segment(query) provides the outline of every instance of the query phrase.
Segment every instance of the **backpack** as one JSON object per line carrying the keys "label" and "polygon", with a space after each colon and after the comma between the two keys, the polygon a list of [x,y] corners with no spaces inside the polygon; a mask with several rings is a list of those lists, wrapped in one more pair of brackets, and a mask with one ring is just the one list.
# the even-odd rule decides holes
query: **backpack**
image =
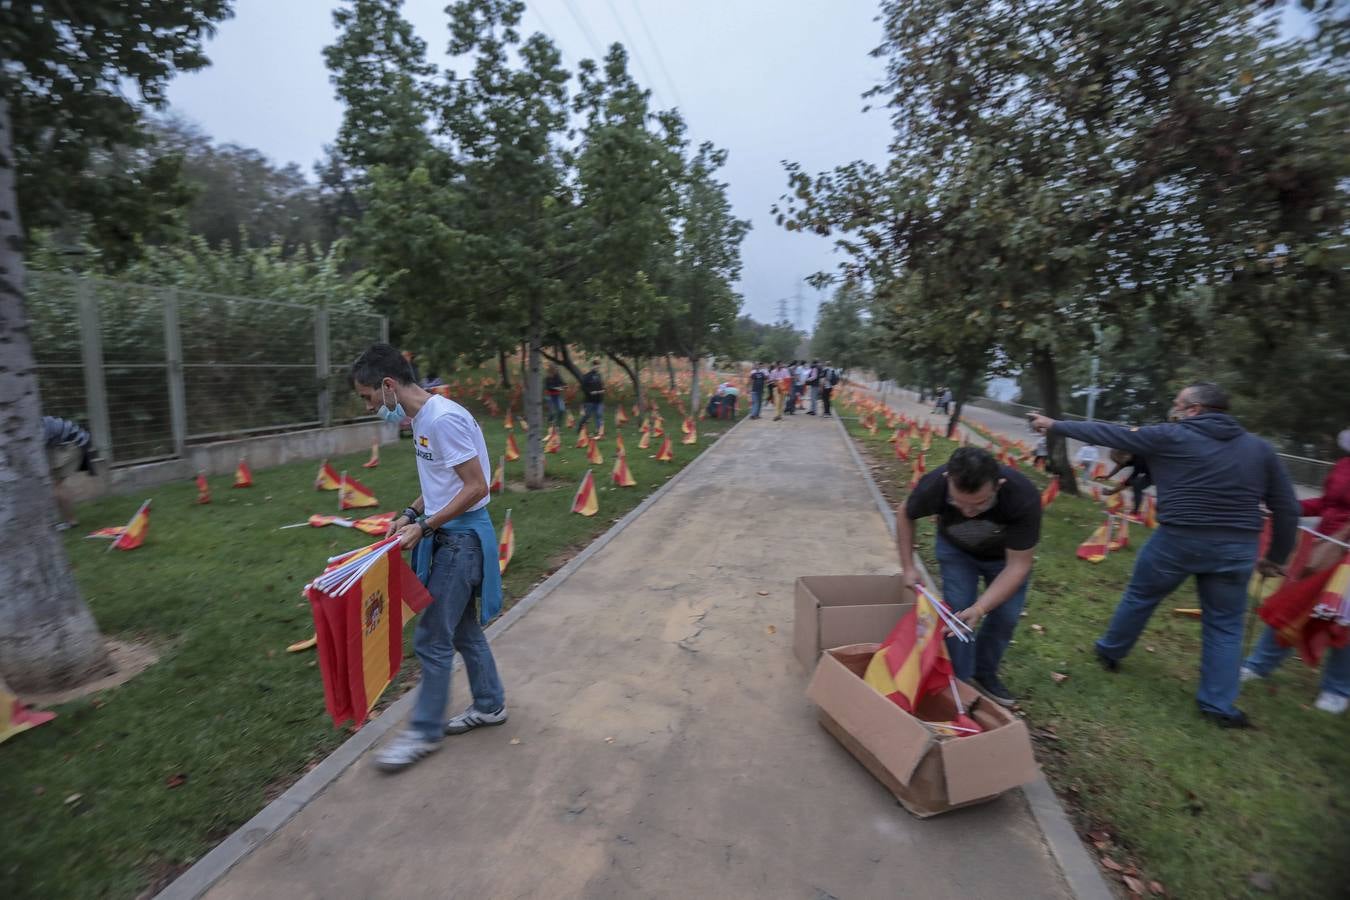
{"label": "backpack", "polygon": [[836,386],[840,380],[837,370],[833,368],[826,370],[828,373],[827,382],[830,387]]}

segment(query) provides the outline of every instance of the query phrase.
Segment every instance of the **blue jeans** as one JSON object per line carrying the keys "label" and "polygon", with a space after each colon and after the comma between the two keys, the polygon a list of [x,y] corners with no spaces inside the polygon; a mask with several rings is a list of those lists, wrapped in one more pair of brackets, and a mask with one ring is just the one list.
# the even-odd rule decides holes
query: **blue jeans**
{"label": "blue jeans", "polygon": [[427,740],[438,741],[443,739],[453,660],[456,650],[463,656],[475,707],[484,712],[493,712],[504,706],[504,692],[490,647],[481,626],[473,597],[482,580],[483,553],[479,537],[470,531],[445,535],[436,546],[428,586],[433,601],[421,614],[415,630],[414,651],[421,664],[421,679],[411,725]]}
{"label": "blue jeans", "polygon": [[[1008,600],[993,610],[985,617],[973,639],[967,643],[949,636],[946,643],[956,677],[964,681],[997,675],[1001,660],[1011,640],[1026,599],[1029,582],[1028,578]],[[972,606],[980,595],[979,585],[982,578],[986,587],[993,582],[1006,566],[1006,559],[981,560],[956,547],[938,535],[935,548],[940,570],[944,600],[951,609],[958,612]]]}
{"label": "blue jeans", "polygon": [[561,427],[565,418],[566,410],[564,398],[561,394],[551,395],[546,394],[546,398],[549,420],[552,424]]}
{"label": "blue jeans", "polygon": [[751,418],[759,418],[763,400],[763,392],[751,391],[751,402],[752,406],[750,414]]}
{"label": "blue jeans", "polygon": [[[1340,648],[1328,648],[1324,659],[1321,691],[1344,697],[1350,697],[1350,646]],[[1264,677],[1273,673],[1293,651],[1293,647],[1283,647],[1278,644],[1274,631],[1267,627],[1243,665]]]}
{"label": "blue jeans", "polygon": [[1105,633],[1095,642],[1099,654],[1116,661],[1128,654],[1142,632],[1157,605],[1180,586],[1188,576],[1195,575],[1202,612],[1202,648],[1200,682],[1197,700],[1201,710],[1229,716],[1236,712],[1247,588],[1257,557],[1257,541],[1215,541],[1190,534],[1186,528],[1160,526],[1140,550],[1130,580]]}
{"label": "blue jeans", "polygon": [[604,420],[604,405],[602,401],[597,402],[583,402],[583,413],[578,424],[578,432],[584,426],[588,420],[594,421],[598,427],[602,427]]}
{"label": "blue jeans", "polygon": [[819,385],[809,385],[810,397],[809,410],[812,414],[816,413],[819,400]]}

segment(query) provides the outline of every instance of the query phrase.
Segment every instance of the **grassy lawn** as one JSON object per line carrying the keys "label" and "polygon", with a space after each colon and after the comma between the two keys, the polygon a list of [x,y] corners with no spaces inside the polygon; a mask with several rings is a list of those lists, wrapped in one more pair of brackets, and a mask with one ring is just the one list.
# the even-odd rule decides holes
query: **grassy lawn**
{"label": "grassy lawn", "polygon": [[[1075,558],[1075,548],[1103,518],[1097,503],[1061,494],[1047,511],[1026,611],[1002,670],[1036,736],[1038,757],[1095,855],[1106,860],[1104,874],[1121,887],[1121,876],[1109,866],[1136,867],[1144,886],[1156,878],[1171,896],[1228,898],[1248,896],[1319,897],[1345,896],[1350,854],[1350,784],[1348,778],[1350,720],[1311,710],[1318,676],[1293,658],[1271,681],[1246,685],[1239,702],[1258,727],[1248,731],[1224,731],[1199,718],[1194,701],[1200,652],[1200,622],[1172,615],[1172,608],[1198,606],[1192,587],[1185,588],[1159,608],[1141,642],[1116,675],[1103,671],[1091,656],[1091,644],[1108,622],[1147,530],[1131,525],[1131,547],[1094,566]],[[871,461],[884,493],[894,502],[908,493],[910,465],[895,458],[883,422],[874,436],[849,417],[847,427]],[[920,527],[921,554],[936,576],[932,523]],[[956,445],[936,437],[927,458],[929,469],[944,461]],[[1040,486],[1045,477],[1029,473]]]}
{"label": "grassy lawn", "polygon": [[[299,591],[332,554],[371,540],[357,531],[335,527],[276,530],[318,512],[336,512],[336,494],[312,489],[318,460],[255,471],[255,487],[235,490],[230,477],[211,478],[214,503],[198,507],[192,483],[174,484],[148,492],[154,501],[148,541],[136,551],[105,553],[106,543],[81,538],[96,527],[125,523],[144,496],[105,498],[80,508],[81,528],[66,543],[80,585],[105,635],[154,643],[162,654],[158,663],[122,687],[58,707],[56,721],[0,745],[0,847],[0,897],[130,897],[162,885],[222,839],[350,735],[327,719],[315,653],[288,654],[284,648],[312,632],[311,612]],[[656,447],[640,451],[636,421],[621,429],[637,488],[610,487],[615,432],[612,408],[602,449],[606,465],[594,467],[601,510],[591,519],[570,513],[571,498],[586,467],[585,454],[565,438],[562,453],[546,457],[551,489],[525,493],[522,461],[507,464],[507,490],[489,506],[499,528],[507,508],[513,509],[517,552],[504,578],[508,607],[688,463],[733,423],[700,421],[698,447],[680,445],[679,416],[661,399],[666,428],[675,449],[675,463],[655,462]],[[378,510],[400,509],[419,492],[410,441],[383,448],[380,467],[363,471],[366,452],[333,459],[333,466],[358,476],[382,500]],[[413,683],[416,667],[408,628],[403,673],[383,698],[386,704]],[[475,407],[494,456],[506,444],[503,423]]]}

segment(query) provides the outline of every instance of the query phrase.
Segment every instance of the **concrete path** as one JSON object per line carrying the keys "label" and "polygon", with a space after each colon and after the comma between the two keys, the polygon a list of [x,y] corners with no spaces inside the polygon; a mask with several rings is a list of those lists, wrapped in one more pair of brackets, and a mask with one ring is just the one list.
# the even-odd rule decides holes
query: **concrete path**
{"label": "concrete path", "polygon": [[[894,572],[896,558],[885,526],[834,422],[802,416],[780,422],[745,422],[716,445],[677,485],[494,643],[512,711],[509,724],[450,739],[441,751],[399,776],[380,775],[362,758],[214,887],[212,898],[802,898],[808,900],[871,898],[1066,897],[1069,893],[1020,792],[927,821],[915,820],[819,726],[804,693],[807,677],[791,653],[792,584],[797,575]],[[466,704],[463,674],[456,675],[455,708]]]}

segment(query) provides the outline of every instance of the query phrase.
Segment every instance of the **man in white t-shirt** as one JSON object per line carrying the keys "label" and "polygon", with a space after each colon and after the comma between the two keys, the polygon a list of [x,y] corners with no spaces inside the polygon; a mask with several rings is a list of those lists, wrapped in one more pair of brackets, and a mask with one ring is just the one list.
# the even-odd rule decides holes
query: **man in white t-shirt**
{"label": "man in white t-shirt", "polygon": [[[460,734],[481,726],[501,724],[507,720],[504,692],[490,647],[481,627],[501,610],[501,587],[496,536],[488,512],[491,462],[480,426],[466,409],[447,398],[427,392],[414,381],[406,359],[390,344],[375,344],[351,365],[351,383],[370,411],[395,424],[410,416],[421,493],[390,526],[390,534],[397,532],[404,550],[412,550],[427,536],[435,539],[428,587],[433,601],[418,618],[413,647],[423,670],[410,728],[401,732],[376,755],[375,764],[385,771],[403,770],[438,748],[444,734]],[[445,720],[454,652],[462,654],[474,701],[466,711]]]}

